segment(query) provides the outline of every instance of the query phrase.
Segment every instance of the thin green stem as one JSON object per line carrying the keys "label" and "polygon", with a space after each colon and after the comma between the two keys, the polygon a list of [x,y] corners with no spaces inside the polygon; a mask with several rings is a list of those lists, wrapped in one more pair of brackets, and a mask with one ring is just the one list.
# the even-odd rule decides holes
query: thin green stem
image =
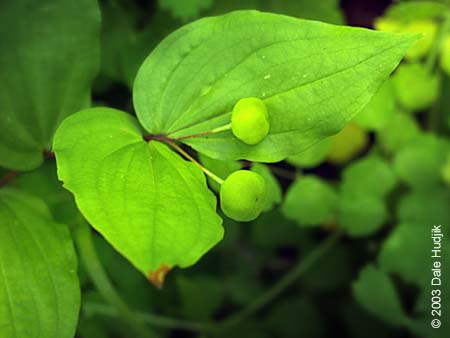
{"label": "thin green stem", "polygon": [[89,275],[96,288],[107,302],[116,309],[121,318],[125,321],[134,332],[136,337],[143,338],[156,338],[156,334],[147,328],[143,323],[121,298],[109,279],[102,265],[96,252],[89,226],[84,222],[80,222],[75,229],[75,240],[79,253]]}
{"label": "thin green stem", "polygon": [[208,135],[212,134],[217,133],[228,130],[231,130],[232,126],[232,124],[230,123],[223,126],[218,127],[207,131],[189,135],[185,136],[177,137],[179,138],[174,138],[174,140],[182,140],[199,137]]}
{"label": "thin green stem", "polygon": [[440,50],[441,52],[441,47],[446,37],[450,30],[450,14],[447,15],[440,26],[437,36],[434,40],[429,54],[425,62],[425,66],[429,73],[433,72],[439,56]]}
{"label": "thin green stem", "polygon": [[169,140],[165,140],[165,142],[187,159],[197,165],[203,172],[214,180],[219,184],[223,184],[224,180],[219,177],[206,168],[200,163],[196,160],[179,146],[175,143]]}
{"label": "thin green stem", "polygon": [[[137,312],[136,317],[142,322],[152,326],[164,328],[169,329],[178,329],[190,331],[200,331],[204,330],[204,325],[201,323],[186,321],[168,317],[155,315],[147,313]],[[114,308],[110,306],[103,304],[91,302],[84,304],[83,308],[88,317],[99,315],[117,318],[120,319],[120,313]]]}
{"label": "thin green stem", "polygon": [[328,238],[311,252],[308,256],[298,262],[296,266],[278,281],[274,286],[258,297],[256,299],[241,310],[216,325],[220,328],[224,328],[236,325],[258,311],[271,302],[282,293],[307,271],[328,252],[329,249],[338,241],[341,236],[341,232],[336,232]]}

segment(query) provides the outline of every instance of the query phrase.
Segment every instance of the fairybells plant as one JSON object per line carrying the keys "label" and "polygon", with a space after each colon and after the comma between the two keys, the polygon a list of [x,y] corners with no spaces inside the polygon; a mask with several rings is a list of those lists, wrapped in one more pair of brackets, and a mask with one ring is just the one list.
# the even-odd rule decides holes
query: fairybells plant
{"label": "fairybells plant", "polygon": [[[340,130],[367,102],[382,82],[396,66],[416,37],[336,26],[254,11],[240,11],[217,17],[207,18],[188,24],[167,37],[146,59],[138,72],[133,89],[133,98],[137,119],[123,112],[107,108],[91,108],[72,115],[61,124],[55,135],[53,145],[58,167],[58,175],[65,188],[72,192],[80,210],[92,226],[149,278],[158,270],[176,266],[185,267],[193,264],[222,238],[221,218],[216,212],[216,199],[209,189],[200,169],[214,178],[215,174],[198,164],[178,143],[183,143],[208,156],[223,160],[278,161],[303,149]],[[231,176],[223,183],[221,194],[224,214],[239,220],[253,220],[260,213],[264,192],[264,182],[255,173],[251,176],[240,173]],[[277,26],[276,35],[260,28]],[[346,96],[336,95],[336,91],[346,87]],[[184,161],[180,154],[191,161]]]}

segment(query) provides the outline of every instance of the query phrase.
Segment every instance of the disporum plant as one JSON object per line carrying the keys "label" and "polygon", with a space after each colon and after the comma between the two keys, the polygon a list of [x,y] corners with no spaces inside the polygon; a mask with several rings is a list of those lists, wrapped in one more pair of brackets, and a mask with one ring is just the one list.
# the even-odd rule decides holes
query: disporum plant
{"label": "disporum plant", "polygon": [[[445,92],[450,89],[450,10],[444,3],[419,1],[394,4],[375,24],[375,30],[326,23],[283,15],[290,14],[343,24],[336,2],[327,0],[323,9],[308,1],[256,2],[245,9],[218,1],[159,1],[159,10],[150,21],[131,2],[81,0],[5,0],[0,5],[0,165],[4,168],[0,192],[0,338],[159,337],[195,332],[203,337],[242,336],[272,337],[323,336],[329,329],[317,327],[321,314],[307,293],[295,293],[263,315],[259,312],[294,285],[301,275],[313,293],[351,286],[353,294],[342,302],[350,336],[358,336],[358,323],[374,323],[389,333],[401,328],[421,337],[448,337],[449,325],[445,319],[450,279],[442,279],[438,301],[442,327],[434,331],[429,328],[429,235],[431,226],[440,224],[448,236],[450,167],[449,123]],[[259,279],[276,247],[300,247],[298,262],[276,272],[265,292]],[[90,94],[106,91],[114,82],[131,89],[132,105],[118,110]],[[323,168],[340,172],[336,178],[321,174]],[[403,282],[415,300],[398,292]],[[442,243],[445,258],[450,254],[447,236]],[[399,300],[404,296],[412,310]],[[202,11],[211,14],[197,19]],[[224,274],[234,276],[221,282]]]}

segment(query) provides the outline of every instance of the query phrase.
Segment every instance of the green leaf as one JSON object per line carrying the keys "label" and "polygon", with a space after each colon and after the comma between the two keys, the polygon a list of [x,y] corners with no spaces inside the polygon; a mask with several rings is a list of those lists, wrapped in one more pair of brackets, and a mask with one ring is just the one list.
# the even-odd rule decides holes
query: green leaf
{"label": "green leaf", "polygon": [[321,225],[334,220],[337,201],[337,193],[329,184],[318,177],[312,175],[301,177],[295,181],[288,191],[284,202],[282,206],[282,212],[287,218],[296,221],[301,226],[310,226]]}
{"label": "green leaf", "polygon": [[383,272],[372,265],[368,265],[362,269],[357,280],[353,283],[352,287],[353,295],[362,307],[375,316],[393,325],[401,326],[409,321],[401,305],[399,297],[391,280],[388,275]]}
{"label": "green leaf", "polygon": [[304,151],[298,154],[293,155],[287,158],[286,161],[291,164],[303,168],[313,168],[319,165],[326,160],[328,154],[330,150],[333,138],[327,138],[310,147]]}
{"label": "green leaf", "polygon": [[[426,224],[403,223],[396,226],[389,236],[384,242],[378,257],[378,263],[383,270],[394,273],[398,275],[408,282],[415,283],[420,286],[424,286],[430,283],[430,274],[423,272],[428,272],[432,266],[431,252],[430,251],[433,244],[431,237],[431,230],[434,223]],[[443,247],[449,247],[448,242],[444,237]]]}
{"label": "green leaf", "polygon": [[105,108],[94,108],[79,112],[65,120],[58,129],[55,136],[54,149],[58,166],[58,178],[64,182],[64,187],[74,194],[79,209],[94,228],[98,231],[123,255],[134,264],[136,268],[145,274],[161,271],[174,266],[186,267],[193,264],[223,237],[220,217],[216,213],[216,198],[207,188],[205,177],[196,165],[184,160],[165,145],[156,141],[145,142],[140,128],[135,118],[117,110]]}
{"label": "green leaf", "polygon": [[364,29],[336,26],[278,15],[253,11],[238,11],[223,16],[202,19],[181,28],[164,40],[148,57],[138,72],[133,91],[134,104],[140,122],[149,133],[181,137],[211,130],[229,123],[231,109],[240,98],[253,96],[263,99],[268,108],[271,126],[270,134],[257,146],[249,146],[239,141],[228,131],[186,139],[185,143],[213,158],[230,159],[246,159],[265,162],[275,162],[306,149],[313,144],[337,132],[367,104],[380,85],[397,65],[415,37],[404,35],[371,31]]}
{"label": "green leaf", "polygon": [[342,177],[342,181],[341,190],[343,194],[354,194],[361,195],[365,194],[380,197],[384,197],[391,192],[397,183],[397,179],[393,170],[385,160],[376,155],[371,155],[353,163],[344,170]]}
{"label": "green leaf", "polygon": [[67,116],[86,106],[90,100],[90,85],[97,71],[99,60],[99,45],[98,40],[100,25],[100,16],[97,1],[91,0],[74,1],[70,0],[44,0],[40,1],[28,0],[7,0],[0,3],[0,82],[4,84],[0,93],[0,165],[13,169],[26,170],[38,167],[42,162],[42,151],[50,148],[53,135],[59,123]]}
{"label": "green leaf", "polygon": [[448,211],[448,207],[450,204],[450,190],[441,186],[429,191],[415,191],[405,196],[401,199],[397,208],[397,217],[401,222],[410,223],[415,223],[427,225],[436,224],[450,224],[450,214]]}
{"label": "green leaf", "polygon": [[433,189],[443,181],[441,173],[441,168],[445,163],[446,157],[450,149],[450,142],[446,139],[438,137],[432,134],[424,134],[416,137],[412,140],[400,151],[396,155],[394,163],[394,168],[399,178],[412,187],[416,189],[428,190]]}
{"label": "green leaf", "polygon": [[255,172],[261,175],[264,179],[266,183],[267,195],[265,205],[263,209],[264,212],[270,211],[277,205],[281,203],[282,197],[282,192],[280,184],[276,178],[272,173],[269,168],[265,165],[257,163],[254,163],[251,168],[251,171]]}
{"label": "green leaf", "polygon": [[395,153],[401,149],[405,145],[419,133],[419,127],[415,119],[409,115],[404,113],[399,112],[394,115],[387,123],[386,125],[377,132],[377,140],[380,144],[384,151],[388,153]]}
{"label": "green leaf", "polygon": [[48,161],[33,171],[21,173],[9,185],[16,187],[20,190],[30,193],[45,201],[52,214],[56,221],[66,224],[74,225],[81,216],[77,209],[72,195],[62,187],[61,182],[58,181],[55,162]]}
{"label": "green leaf", "polygon": [[80,292],[76,270],[77,266],[76,255],[69,232],[66,226],[54,222],[45,204],[40,200],[33,196],[18,190],[2,188],[0,194],[0,277],[0,329],[2,337],[28,338],[32,337],[53,338],[72,338],[75,333],[80,303]]}
{"label": "green leaf", "polygon": [[371,235],[380,229],[384,224],[387,218],[388,214],[384,201],[378,196],[363,194],[345,194],[345,193],[340,196],[338,207],[339,209],[337,221],[340,226],[351,236],[358,237]]}
{"label": "green leaf", "polygon": [[362,111],[358,114],[354,120],[361,127],[368,130],[380,130],[385,126],[396,112],[396,104],[393,83],[388,80],[382,85],[378,91],[372,98],[368,105],[366,105]]}

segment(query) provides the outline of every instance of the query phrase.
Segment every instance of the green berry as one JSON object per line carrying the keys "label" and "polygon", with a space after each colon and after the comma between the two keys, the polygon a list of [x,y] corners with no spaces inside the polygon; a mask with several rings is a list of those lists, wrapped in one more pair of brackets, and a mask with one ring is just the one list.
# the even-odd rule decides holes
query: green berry
{"label": "green berry", "polygon": [[248,98],[243,98],[237,102],[233,109],[231,119],[232,132],[241,141],[249,145],[255,145],[261,142],[266,137],[269,132],[270,127],[269,118],[266,106],[261,99],[252,97]]}
{"label": "green berry", "polygon": [[260,175],[254,172],[246,170],[238,170],[228,176],[221,186],[220,195],[221,208],[225,215],[234,220],[244,222],[253,220],[259,216],[263,209],[266,197],[266,184],[264,178]]}
{"label": "green berry", "polygon": [[440,85],[439,78],[434,74],[430,74],[426,68],[421,63],[411,63],[407,64],[401,65],[393,76],[393,80],[396,97],[402,107],[409,111],[416,112],[429,108],[435,102],[439,95]]}
{"label": "green berry", "polygon": [[440,58],[440,64],[442,69],[449,75],[450,75],[450,35],[448,36],[447,36],[442,45],[441,53]]}

